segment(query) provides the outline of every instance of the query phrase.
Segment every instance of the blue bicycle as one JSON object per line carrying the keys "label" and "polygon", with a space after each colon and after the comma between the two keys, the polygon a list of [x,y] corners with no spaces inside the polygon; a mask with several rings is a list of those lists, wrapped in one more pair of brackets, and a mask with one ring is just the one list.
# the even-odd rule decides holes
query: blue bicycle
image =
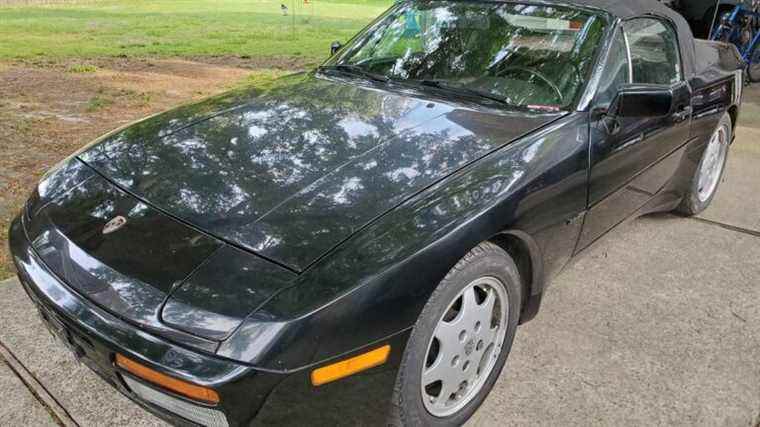
{"label": "blue bicycle", "polygon": [[753,82],[760,82],[760,11],[760,1],[753,0],[751,7],[744,5],[738,5],[730,12],[726,13],[720,17],[719,25],[712,32],[710,39],[733,44],[737,47],[743,59],[747,65],[748,75],[749,79]]}

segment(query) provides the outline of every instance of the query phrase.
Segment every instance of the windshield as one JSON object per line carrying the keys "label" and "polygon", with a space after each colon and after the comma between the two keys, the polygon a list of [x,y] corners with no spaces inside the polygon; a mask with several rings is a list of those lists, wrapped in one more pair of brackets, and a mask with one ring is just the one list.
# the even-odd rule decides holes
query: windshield
{"label": "windshield", "polygon": [[605,27],[605,22],[601,17],[579,9],[530,4],[446,1],[414,1],[399,3],[377,22],[356,38],[324,66],[383,81],[397,81],[470,95],[481,95],[483,99],[494,100],[517,106],[556,108],[568,108],[583,87]]}

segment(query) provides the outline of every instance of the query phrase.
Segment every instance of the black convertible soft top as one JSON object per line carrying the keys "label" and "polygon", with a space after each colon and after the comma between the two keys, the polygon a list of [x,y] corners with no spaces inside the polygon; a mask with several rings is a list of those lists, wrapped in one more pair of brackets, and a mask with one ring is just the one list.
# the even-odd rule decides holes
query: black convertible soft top
{"label": "black convertible soft top", "polygon": [[591,7],[604,10],[613,15],[624,19],[655,12],[669,14],[678,15],[676,12],[656,0],[573,0],[564,2]]}
{"label": "black convertible soft top", "polygon": [[550,1],[546,3],[567,4],[572,4],[594,8],[602,10],[617,18],[624,19],[649,15],[653,15],[666,18],[673,22],[677,29],[685,75],[688,80],[695,75],[695,46],[693,34],[686,20],[678,13],[656,0],[577,0],[563,1]]}

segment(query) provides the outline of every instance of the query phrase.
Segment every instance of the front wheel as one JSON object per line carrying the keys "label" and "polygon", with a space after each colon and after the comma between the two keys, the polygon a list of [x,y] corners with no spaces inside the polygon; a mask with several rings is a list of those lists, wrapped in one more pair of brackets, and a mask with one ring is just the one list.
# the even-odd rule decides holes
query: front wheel
{"label": "front wheel", "polygon": [[706,147],[696,172],[691,182],[690,187],[676,211],[687,216],[697,215],[706,209],[714,198],[725,169],[729,145],[732,137],[732,122],[729,115],[725,114],[721,119],[717,128],[712,135]]}
{"label": "front wheel", "polygon": [[416,323],[407,344],[395,386],[389,424],[396,426],[458,426],[466,422],[481,404],[494,385],[507,359],[518,323],[522,297],[522,290],[519,272],[512,258],[497,245],[486,242],[469,252],[447,275],[432,294]]}

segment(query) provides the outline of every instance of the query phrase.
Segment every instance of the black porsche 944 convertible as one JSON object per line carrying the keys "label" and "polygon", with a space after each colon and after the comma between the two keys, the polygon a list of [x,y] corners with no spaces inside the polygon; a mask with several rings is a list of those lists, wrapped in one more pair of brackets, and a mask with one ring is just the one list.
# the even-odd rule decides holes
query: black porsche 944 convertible
{"label": "black porsche 944 convertible", "polygon": [[45,174],[10,230],[10,245],[21,283],[53,333],[85,364],[135,402],[172,423],[205,425],[298,424],[460,425],[469,418],[485,399],[506,362],[517,326],[535,316],[550,278],[597,240],[624,220],[659,210],[693,215],[708,207],[720,183],[741,101],[743,69],[734,47],[695,40],[683,19],[654,0],[498,1],[414,0],[398,2],[343,46],[333,43],[331,58],[316,70],[281,78],[265,88],[243,89],[155,116],[102,137]]}

